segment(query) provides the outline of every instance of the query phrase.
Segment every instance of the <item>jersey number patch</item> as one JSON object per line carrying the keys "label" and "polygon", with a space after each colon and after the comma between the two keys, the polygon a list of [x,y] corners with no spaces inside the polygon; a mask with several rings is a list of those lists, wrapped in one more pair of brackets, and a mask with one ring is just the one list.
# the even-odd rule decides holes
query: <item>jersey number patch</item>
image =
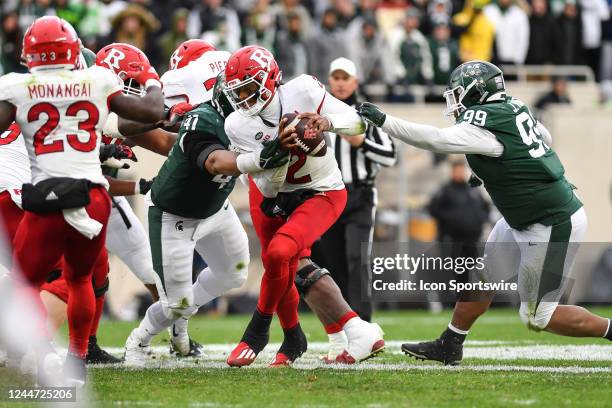
{"label": "jersey number patch", "polygon": [[487,112],[478,110],[479,111],[469,110],[467,112],[466,110],[464,117],[464,121],[470,124],[472,124],[476,126],[484,127],[486,122]]}
{"label": "jersey number patch", "polygon": [[[27,117],[28,122],[38,121],[43,114],[47,117],[46,121],[34,135],[34,140],[35,154],[37,155],[60,152],[64,151],[64,140],[55,140],[49,143],[45,143],[45,138],[55,130],[59,124],[61,115],[57,107],[50,103],[43,102],[33,106],[29,111]],[[76,117],[79,113],[83,111],[87,113],[87,118],[78,122],[78,129],[87,132],[88,136],[88,140],[84,141],[80,140],[77,134],[66,134],[66,139],[69,145],[74,149],[81,152],[89,152],[94,150],[97,145],[97,135],[95,129],[99,119],[99,112],[97,108],[93,103],[86,101],[79,101],[72,104],[66,109],[65,116],[72,117]]]}
{"label": "jersey number patch", "polygon": [[530,114],[525,111],[516,116],[516,125],[520,135],[524,144],[528,146],[537,145],[528,151],[532,158],[538,158],[544,155],[549,148],[543,141],[541,134],[536,125],[535,127],[536,122]]}
{"label": "jersey number patch", "polygon": [[[295,174],[303,167],[306,162],[307,158],[307,154],[300,154],[296,155],[292,155],[290,160],[292,161],[288,168],[286,177],[286,181],[291,184],[303,184],[308,183],[312,181],[311,176],[307,174],[300,177],[296,177]],[[297,160],[293,161],[294,157]]]}

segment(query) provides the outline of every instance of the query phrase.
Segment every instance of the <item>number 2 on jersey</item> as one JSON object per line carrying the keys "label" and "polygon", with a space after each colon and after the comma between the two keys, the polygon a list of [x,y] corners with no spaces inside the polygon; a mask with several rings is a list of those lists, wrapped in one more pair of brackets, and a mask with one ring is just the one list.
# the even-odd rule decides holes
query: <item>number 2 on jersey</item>
{"label": "number 2 on jersey", "polygon": [[[43,114],[46,116],[46,121],[38,130],[34,135],[34,145],[36,155],[60,152],[64,151],[64,140],[55,140],[49,143],[45,143],[45,138],[57,128],[60,122],[60,113],[58,108],[52,104],[47,102],[43,102],[32,106],[27,115],[28,122],[33,122],[39,120]],[[97,108],[93,103],[86,101],[79,101],[72,104],[66,109],[65,116],[72,117],[76,117],[79,112],[83,111],[87,113],[87,118],[78,122],[78,129],[87,132],[89,137],[87,141],[81,141],[77,134],[67,134],[66,139],[68,143],[73,149],[83,152],[89,152],[94,150],[97,145],[97,135],[95,129],[99,119],[99,112]]]}

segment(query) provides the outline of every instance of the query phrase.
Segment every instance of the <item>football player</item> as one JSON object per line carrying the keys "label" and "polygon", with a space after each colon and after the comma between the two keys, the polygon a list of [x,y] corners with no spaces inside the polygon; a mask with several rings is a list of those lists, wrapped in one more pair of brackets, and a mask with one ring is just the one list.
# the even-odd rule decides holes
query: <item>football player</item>
{"label": "football player", "polygon": [[[109,184],[102,174],[98,155],[100,132],[110,110],[133,121],[157,122],[163,117],[163,101],[159,79],[152,66],[134,65],[126,75],[145,85],[147,94],[142,98],[121,94],[122,84],[114,74],[100,67],[93,67],[83,70],[74,70],[80,54],[81,43],[73,27],[62,19],[52,16],[38,18],[24,34],[23,58],[30,72],[26,74],[7,74],[0,78],[0,130],[5,131],[15,120],[21,127],[31,165],[33,184],[24,184],[22,201],[25,212],[14,239],[14,260],[24,278],[35,288],[39,288],[52,268],[64,256],[66,277],[70,295],[68,304],[69,350],[63,370],[66,385],[83,385],[86,376],[85,361],[89,334],[95,311],[95,299],[91,279],[93,266],[103,250],[110,207],[110,202],[106,188]],[[47,350],[40,350],[39,383],[56,383],[59,358],[48,343]]]}
{"label": "football player", "polygon": [[[151,187],[149,214],[149,237],[153,254],[154,267],[161,280],[160,300],[151,306],[139,326],[133,330],[126,342],[125,361],[126,365],[140,366],[146,363],[150,353],[149,346],[154,336],[173,324],[181,333],[172,332],[171,340],[181,355],[188,355],[193,347],[184,327],[187,320],[200,307],[233,288],[240,287],[247,278],[249,260],[248,239],[239,219],[227,197],[233,189],[236,176],[240,174],[235,165],[235,154],[228,151],[229,141],[224,131],[224,118],[229,112],[226,105],[218,101],[223,96],[217,87],[217,98],[212,98],[217,75],[225,66],[229,54],[208,46],[203,54],[182,52],[195,46],[192,40],[187,48],[181,45],[171,60],[171,64],[179,59],[184,65],[167,72],[163,79],[166,104],[173,105],[173,112],[185,105],[190,112],[184,113],[177,140],[168,158],[161,168]],[[192,284],[192,257],[195,249],[206,261],[207,266],[198,276],[196,282]],[[274,155],[278,148],[272,146],[257,154],[257,159],[263,158],[268,166],[275,166],[276,160],[265,160],[267,151]],[[277,158],[281,165],[288,159],[281,153]],[[209,79],[213,80],[213,88],[208,89]]]}
{"label": "football player", "polygon": [[[551,148],[551,136],[547,129],[535,119],[526,105],[507,94],[503,74],[497,66],[483,61],[471,61],[461,65],[452,72],[444,96],[447,102],[446,114],[455,120],[455,125],[442,129],[401,120],[386,114],[370,103],[363,103],[357,110],[365,119],[395,137],[411,145],[441,153],[464,153],[474,173],[482,183],[503,216],[495,225],[487,240],[485,255],[498,269],[514,264],[513,276],[517,273],[521,302],[519,314],[522,320],[530,329],[577,337],[604,337],[612,341],[610,320],[593,314],[578,306],[558,304],[570,280],[569,276],[578,247],[586,232],[587,218],[583,205],[564,176],[564,169],[557,155]],[[460,364],[462,357],[463,342],[476,319],[485,312],[491,303],[493,293],[484,293],[480,301],[458,301],[451,322],[439,338],[431,342],[402,344],[403,352],[420,359],[434,360],[449,364]],[[484,278],[498,272],[488,266]]]}
{"label": "football player", "polygon": [[[293,279],[298,275],[305,290],[327,273],[309,262],[297,273],[299,260],[310,256],[310,247],[338,218],[346,203],[346,193],[340,172],[332,151],[328,149],[324,157],[315,157],[291,151],[289,164],[279,169],[261,171],[256,161],[249,162],[249,154],[240,154],[237,159],[240,172],[253,174],[250,184],[250,204],[253,223],[262,246],[262,259],[265,269],[256,310],[240,342],[226,360],[230,366],[250,365],[268,342],[270,326],[273,314],[277,314],[284,332],[284,340],[271,366],[289,365],[307,349],[307,341],[299,323],[297,308],[300,296]],[[288,147],[296,146],[291,140],[296,135],[278,127],[284,112],[310,112],[310,122],[319,130],[341,131],[346,134],[363,134],[364,127],[354,109],[334,98],[314,77],[303,75],[285,84],[281,84],[281,72],[272,54],[263,47],[249,46],[236,51],[229,60],[225,69],[225,93],[236,111],[227,118],[225,128],[233,150],[243,153],[260,152],[263,143],[287,135]],[[380,326],[362,321],[349,307],[336,309],[347,313],[338,317],[333,310],[327,317],[334,330],[342,329],[348,337],[348,345],[335,361],[351,363],[365,359],[382,350],[384,343]],[[270,211],[263,214],[262,205],[271,210],[281,209],[285,217],[276,216]],[[330,305],[323,300],[319,299],[322,307]]]}

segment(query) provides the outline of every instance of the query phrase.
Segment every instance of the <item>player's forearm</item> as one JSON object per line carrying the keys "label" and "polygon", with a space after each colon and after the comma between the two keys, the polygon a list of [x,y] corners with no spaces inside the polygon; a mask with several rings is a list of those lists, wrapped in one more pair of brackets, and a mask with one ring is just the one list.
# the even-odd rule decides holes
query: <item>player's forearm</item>
{"label": "player's forearm", "polygon": [[237,176],[243,173],[237,167],[237,153],[225,150],[215,150],[210,154],[206,160],[205,165],[206,170],[211,174],[216,175]]}
{"label": "player's forearm", "polygon": [[158,128],[157,123],[143,123],[125,119],[123,118],[118,118],[118,130],[121,135],[126,137],[139,135],[152,130]]}
{"label": "player's forearm", "polygon": [[503,145],[492,138],[475,136],[458,125],[443,129],[428,125],[419,124],[399,119],[387,114],[382,129],[390,135],[408,144],[424,149],[440,153],[475,154],[481,154],[491,156],[499,156],[503,151]]}
{"label": "player's forearm", "polygon": [[141,133],[134,136],[129,136],[128,139],[136,145],[144,148],[153,152],[167,157],[169,153],[176,141],[176,135],[158,128]]}
{"label": "player's forearm", "polygon": [[105,176],[109,183],[109,194],[112,196],[130,196],[135,194],[136,181],[119,180],[109,176]]}
{"label": "player's forearm", "polygon": [[330,131],[350,136],[365,134],[366,126],[354,108],[348,105],[329,94],[327,94],[322,106],[320,114],[329,120],[331,124],[331,128]]}

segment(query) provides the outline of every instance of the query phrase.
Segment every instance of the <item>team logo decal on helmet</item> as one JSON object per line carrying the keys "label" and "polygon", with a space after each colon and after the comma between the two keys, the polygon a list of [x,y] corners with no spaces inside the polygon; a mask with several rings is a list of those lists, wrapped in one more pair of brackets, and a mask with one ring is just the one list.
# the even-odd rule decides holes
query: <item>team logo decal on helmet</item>
{"label": "team logo decal on helmet", "polygon": [[182,68],[186,66],[191,62],[196,60],[209,51],[216,51],[216,48],[211,44],[203,40],[197,39],[191,39],[193,40],[188,40],[179,45],[173,53],[170,59],[169,68],[171,70]]}
{"label": "team logo decal on helmet", "polygon": [[138,70],[151,65],[146,55],[138,48],[126,43],[113,43],[102,48],[96,55],[96,65],[109,69],[121,78],[124,82],[123,93],[140,96],[145,94],[144,87],[132,78],[125,79],[127,72]]}

